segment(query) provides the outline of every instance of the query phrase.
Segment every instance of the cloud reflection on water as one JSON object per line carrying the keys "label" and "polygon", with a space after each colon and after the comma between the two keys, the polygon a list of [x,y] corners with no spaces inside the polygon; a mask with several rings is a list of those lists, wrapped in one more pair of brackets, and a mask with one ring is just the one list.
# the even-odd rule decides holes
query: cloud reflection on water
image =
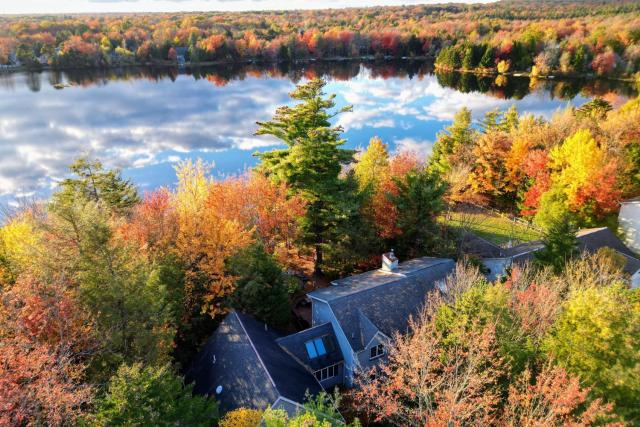
{"label": "cloud reflection on water", "polygon": [[[186,75],[168,75],[77,80],[78,84],[57,91],[52,85],[75,80],[58,72],[38,75],[19,74],[0,78],[0,196],[5,201],[22,194],[46,195],[65,174],[67,166],[80,154],[100,158],[107,166],[121,168],[141,186],[147,188],[171,184],[174,180],[170,164],[183,157],[201,157],[215,162],[217,172],[233,173],[254,163],[251,153],[278,144],[274,139],[253,136],[256,121],[268,119],[279,105],[289,102],[287,94],[298,80],[310,74],[302,70],[293,76],[252,72],[232,79],[215,75],[207,79]],[[370,137],[378,135],[395,151],[412,150],[427,156],[438,131],[449,123],[456,111],[463,106],[471,108],[476,119],[495,107],[506,108],[515,103],[519,110],[547,116],[567,103],[568,99],[553,99],[552,92],[541,88],[512,100],[474,91],[464,92],[441,84],[437,76],[425,72],[405,73],[383,79],[390,72],[356,66],[345,65],[342,74],[333,75],[326,91],[338,93],[337,102],[341,105],[352,103],[355,111],[340,116],[337,123],[343,125],[350,147],[365,147]],[[579,95],[572,102],[579,104],[589,98]]]}

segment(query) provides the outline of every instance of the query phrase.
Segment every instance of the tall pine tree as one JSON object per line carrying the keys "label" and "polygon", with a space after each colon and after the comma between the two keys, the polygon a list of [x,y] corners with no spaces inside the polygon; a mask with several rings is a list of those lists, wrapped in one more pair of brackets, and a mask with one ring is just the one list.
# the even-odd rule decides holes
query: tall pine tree
{"label": "tall pine tree", "polygon": [[331,126],[330,119],[343,112],[352,111],[350,106],[335,110],[334,95],[326,96],[322,89],[327,83],[321,79],[315,79],[305,84],[299,85],[290,95],[293,99],[301,102],[293,106],[285,106],[278,108],[273,119],[267,122],[258,122],[257,135],[272,135],[284,142],[287,147],[257,154],[261,161],[259,169],[276,182],[286,182],[294,192],[302,196],[307,201],[307,212],[301,223],[303,243],[312,245],[315,251],[315,271],[320,274],[323,263],[323,254],[328,245],[340,237],[341,224],[357,214],[358,207],[350,196],[350,187],[339,177],[343,166],[353,161],[354,151],[340,148],[346,141],[339,137],[343,129],[339,126]]}

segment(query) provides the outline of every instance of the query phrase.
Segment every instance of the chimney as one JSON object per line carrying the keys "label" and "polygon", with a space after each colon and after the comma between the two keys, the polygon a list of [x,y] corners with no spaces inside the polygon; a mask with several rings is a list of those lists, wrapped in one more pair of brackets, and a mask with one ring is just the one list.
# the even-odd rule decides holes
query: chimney
{"label": "chimney", "polygon": [[391,249],[391,251],[383,254],[382,257],[382,265],[381,269],[384,271],[392,272],[398,268],[398,260],[394,253],[393,249]]}

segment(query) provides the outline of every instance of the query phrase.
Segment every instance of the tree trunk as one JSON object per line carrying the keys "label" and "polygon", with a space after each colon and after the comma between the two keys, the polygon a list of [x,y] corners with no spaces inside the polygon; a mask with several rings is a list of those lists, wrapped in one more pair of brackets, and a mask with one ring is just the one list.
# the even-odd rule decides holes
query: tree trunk
{"label": "tree trunk", "polygon": [[315,246],[315,259],[314,272],[317,276],[318,275],[322,274],[323,254],[322,247],[320,243],[316,243]]}

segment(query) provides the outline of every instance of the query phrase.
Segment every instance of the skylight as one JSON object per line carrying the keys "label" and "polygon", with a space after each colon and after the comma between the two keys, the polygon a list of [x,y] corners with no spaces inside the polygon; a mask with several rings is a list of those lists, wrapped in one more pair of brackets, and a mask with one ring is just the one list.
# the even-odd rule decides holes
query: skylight
{"label": "skylight", "polygon": [[328,336],[324,337],[318,338],[306,342],[305,344],[308,355],[310,359],[313,359],[327,354],[327,348],[332,351],[333,347]]}

